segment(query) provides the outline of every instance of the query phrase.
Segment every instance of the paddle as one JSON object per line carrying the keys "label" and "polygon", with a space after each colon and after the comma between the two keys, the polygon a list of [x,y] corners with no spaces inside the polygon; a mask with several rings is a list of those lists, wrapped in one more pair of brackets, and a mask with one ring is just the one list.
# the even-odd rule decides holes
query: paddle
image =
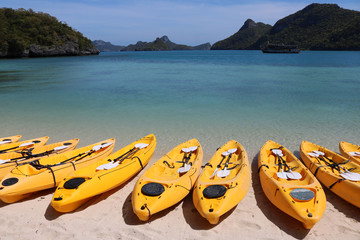
{"label": "paddle", "polygon": [[230,170],[227,169],[229,162],[233,153],[235,153],[237,150],[237,148],[233,148],[228,150],[229,155],[227,160],[225,164],[225,166],[223,170],[218,171],[217,176],[222,178],[228,176],[230,174]]}
{"label": "paddle", "polygon": [[[191,164],[188,164],[189,161],[191,157],[192,153],[193,152],[198,148],[197,146],[193,146],[188,148],[183,148],[182,151],[185,152],[184,160],[185,160],[183,167],[180,167],[177,172],[179,173],[183,173],[188,172],[191,168]],[[190,153],[189,156],[186,157],[187,153]]]}
{"label": "paddle", "polygon": [[277,174],[278,177],[284,179],[288,179],[288,177],[287,173],[283,172],[282,166],[282,162],[280,158],[280,156],[283,156],[282,151],[279,149],[272,149],[272,153],[273,152],[275,156],[275,160],[277,155],[278,157],[278,164],[280,168],[279,169],[281,172],[278,171]]}
{"label": "paddle", "polygon": [[349,152],[349,154],[355,157],[360,157],[360,152]]}
{"label": "paddle", "polygon": [[[138,151],[143,148],[145,148],[150,144],[142,143],[137,143],[139,144],[135,144],[134,148],[131,149],[117,158],[116,158],[112,161],[108,163],[101,165],[96,168],[97,171],[104,170],[108,170],[117,167],[122,161],[126,159],[131,155],[135,154]],[[133,150],[137,149],[136,150],[136,151]]]}
{"label": "paddle", "polygon": [[[282,163],[288,170],[289,171],[283,172],[281,167],[281,171],[279,174],[277,174],[279,178],[283,178],[285,176],[282,173],[286,174],[287,179],[293,179],[295,180],[303,178],[301,174],[297,172],[293,172],[289,166],[288,166],[286,161],[282,158],[283,154],[281,150],[279,149],[271,149],[274,154],[278,156],[279,160],[281,161],[281,165],[282,168]],[[280,177],[281,176],[283,177]]]}
{"label": "paddle", "polygon": [[[331,159],[325,156],[325,153],[320,151],[314,151],[307,154],[310,155],[312,157],[318,158],[323,161],[329,166],[332,168],[334,168],[338,171],[339,171],[341,177],[342,177],[345,179],[353,181],[360,181],[360,174],[352,172],[349,171],[338,164]],[[340,170],[341,169],[346,172],[341,172]],[[339,169],[336,169],[336,167],[338,167]],[[331,162],[329,164],[328,160],[329,161]],[[327,159],[328,161],[326,161]],[[335,167],[333,166],[337,166]]]}
{"label": "paddle", "polygon": [[210,178],[213,178],[216,174],[218,170],[219,172],[219,169],[226,156],[228,156],[230,153],[227,151],[226,151],[221,154],[223,157],[220,162],[216,167],[215,172],[214,170],[213,174],[211,174]]}
{"label": "paddle", "polygon": [[9,139],[4,139],[6,140],[0,141],[0,145],[8,143],[9,143],[13,142]]}
{"label": "paddle", "polygon": [[324,153],[320,151],[312,151],[314,152],[320,156],[322,156],[326,158],[329,161],[335,165],[340,168],[344,171],[346,171],[343,173],[339,171],[341,170],[337,170],[340,172],[340,176],[341,176],[346,179],[353,181],[360,181],[360,174],[348,171],[348,170],[343,167],[339,164],[335,162],[331,159],[325,156],[325,153]]}
{"label": "paddle", "polygon": [[100,144],[101,145],[96,145],[90,150],[86,152],[82,153],[81,153],[78,155],[63,161],[58,164],[54,164],[57,165],[62,164],[74,159],[78,157],[81,157],[78,159],[74,161],[78,161],[82,159],[87,156],[91,155],[91,154],[104,148],[108,147],[114,143],[110,142],[110,143],[106,143],[102,145]]}
{"label": "paddle", "polygon": [[226,156],[228,156],[230,153],[227,151],[226,151],[221,154],[223,157],[219,164],[218,163],[217,167],[213,173],[210,177],[211,178],[212,178],[217,174],[218,170],[220,167],[222,163]]}
{"label": "paddle", "polygon": [[0,153],[4,153],[10,150],[16,149],[22,147],[27,147],[32,145],[36,143],[34,142],[28,142],[21,144],[18,146],[2,150],[0,150]]}
{"label": "paddle", "polygon": [[34,155],[30,153],[25,153],[29,155],[24,157],[24,153],[20,151],[21,152],[17,152],[23,154],[23,156],[21,157],[20,157],[9,159],[4,160],[0,159],[0,164],[2,164],[8,162],[20,160],[25,160],[31,158],[39,157],[47,155],[57,151],[60,151],[69,147],[64,145],[63,146],[59,146],[49,151],[41,152],[43,153],[34,154]]}

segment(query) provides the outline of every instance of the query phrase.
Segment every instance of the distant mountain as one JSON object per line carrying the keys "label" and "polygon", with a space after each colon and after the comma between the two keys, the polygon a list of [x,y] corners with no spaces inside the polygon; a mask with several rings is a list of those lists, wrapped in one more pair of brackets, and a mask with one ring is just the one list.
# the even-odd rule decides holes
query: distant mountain
{"label": "distant mountain", "polygon": [[260,22],[256,23],[252,20],[248,18],[238,32],[228,38],[221,41],[216,42],[211,48],[211,50],[230,50],[228,49],[238,50],[251,49],[251,46],[259,40],[263,36],[269,32],[271,28],[271,25],[265,24]]}
{"label": "distant mountain", "polygon": [[20,9],[16,10],[9,8],[0,8],[0,57],[34,57],[57,56],[89,55],[94,54],[98,54],[99,50],[92,44],[91,40],[83,36],[80,32],[76,31],[66,24],[59,21],[56,18],[45,13],[37,13],[30,9],[31,10]]}
{"label": "distant mountain", "polygon": [[215,43],[211,49],[259,49],[268,43],[281,44],[281,43],[288,44],[298,45],[300,49],[309,50],[360,50],[360,12],[358,11],[344,9],[335,4],[311,4],[303,9],[282,19],[278,20],[274,26],[269,29],[269,25],[260,24],[248,19],[240,30],[232,36],[222,41]]}
{"label": "distant mountain", "polygon": [[202,45],[194,46],[195,47],[179,44],[174,43],[166,36],[162,36],[164,37],[158,38],[152,42],[145,42],[139,41],[135,44],[133,44],[129,45],[121,50],[122,51],[161,51],[180,50],[209,50],[211,47],[210,43],[200,44]]}
{"label": "distant mountain", "polygon": [[93,43],[97,48],[100,52],[117,52],[124,48],[124,46],[120,46],[111,44],[110,42],[106,42],[102,40],[94,40]]}
{"label": "distant mountain", "polygon": [[253,47],[259,47],[268,42],[274,43],[297,44],[301,49],[318,50],[360,50],[360,12],[358,11],[344,9],[335,4],[311,4],[303,9],[276,22],[268,34],[262,37]]}

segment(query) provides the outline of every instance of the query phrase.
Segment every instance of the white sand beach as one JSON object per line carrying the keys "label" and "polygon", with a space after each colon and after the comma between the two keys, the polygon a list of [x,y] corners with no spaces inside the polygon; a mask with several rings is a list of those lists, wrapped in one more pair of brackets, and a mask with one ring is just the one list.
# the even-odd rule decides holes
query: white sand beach
{"label": "white sand beach", "polygon": [[[29,198],[17,203],[7,204],[0,202],[1,239],[137,239],[141,240],[152,239],[283,239],[360,239],[360,210],[356,207],[349,204],[331,192],[326,189],[327,207],[322,219],[310,230],[305,230],[301,223],[287,215],[272,205],[263,193],[257,171],[257,155],[249,155],[249,160],[253,162],[251,167],[252,184],[246,197],[230,212],[221,218],[220,223],[216,225],[210,225],[206,219],[202,218],[193,205],[191,193],[178,204],[152,217],[149,222],[141,222],[133,212],[131,202],[131,192],[139,174],[122,186],[95,198],[74,212],[63,214],[57,212],[51,207],[50,203],[54,189],[47,190],[36,194]],[[157,153],[153,157],[149,164],[153,163],[161,156]]]}

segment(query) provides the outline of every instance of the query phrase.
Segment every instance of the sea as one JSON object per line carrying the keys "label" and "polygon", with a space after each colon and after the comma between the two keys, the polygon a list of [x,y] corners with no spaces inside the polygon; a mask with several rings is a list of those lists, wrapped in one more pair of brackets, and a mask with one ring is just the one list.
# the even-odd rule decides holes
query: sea
{"label": "sea", "polygon": [[267,140],[273,140],[288,148],[298,156],[299,146],[304,139],[338,152],[338,145],[341,140],[360,145],[360,52],[344,51],[303,51],[299,54],[264,54],[260,51],[163,51],[161,52],[128,52],[102,53],[97,56],[9,59],[0,59],[0,121],[1,137],[20,134],[26,139],[50,135],[49,143],[75,138],[80,138],[79,146],[85,146],[112,137],[116,138],[115,150],[153,132],[157,138],[157,147],[154,158],[160,157],[182,142],[195,138],[199,140],[204,150],[204,162],[208,161],[218,148],[233,138],[241,143],[247,151],[250,161],[256,161],[259,150]]}

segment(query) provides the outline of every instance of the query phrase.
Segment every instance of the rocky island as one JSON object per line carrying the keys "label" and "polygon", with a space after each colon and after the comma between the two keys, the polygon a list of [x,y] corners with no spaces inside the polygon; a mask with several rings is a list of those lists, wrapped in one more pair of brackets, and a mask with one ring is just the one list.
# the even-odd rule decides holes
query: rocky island
{"label": "rocky island", "polygon": [[0,57],[4,58],[25,57],[39,57],[62,56],[74,56],[99,54],[100,51],[94,46],[90,39],[86,38],[79,32],[74,30],[65,23],[60,22],[56,18],[45,13],[35,12],[33,10],[2,8],[0,10]]}
{"label": "rocky island", "polygon": [[314,3],[297,12],[279,20],[272,26],[261,23],[256,23],[250,19],[247,20],[237,33],[228,38],[214,44],[211,49],[214,50],[226,50],[230,49],[237,50],[245,50],[260,49],[268,43],[297,45],[300,49],[309,50],[345,50],[356,51],[360,50],[360,12],[341,8],[336,4],[316,4]]}
{"label": "rocky island", "polygon": [[257,49],[256,47],[252,47],[254,43],[255,43],[263,36],[269,32],[272,26],[268,24],[265,24],[261,22],[256,23],[251,19],[247,19],[238,32],[228,38],[221,41],[215,43],[211,48],[211,50],[242,50]]}
{"label": "rocky island", "polygon": [[210,50],[212,44],[208,43],[203,44],[196,46],[189,46],[181,44],[177,44],[171,41],[170,40],[166,35],[165,35],[160,38],[155,38],[157,39],[152,42],[145,42],[139,41],[135,44],[131,44],[121,50],[122,51],[160,51],[181,50]]}
{"label": "rocky island", "polygon": [[106,42],[102,40],[94,40],[93,43],[97,49],[101,52],[118,52],[122,50],[122,49],[126,47],[124,46],[113,45],[111,42]]}

